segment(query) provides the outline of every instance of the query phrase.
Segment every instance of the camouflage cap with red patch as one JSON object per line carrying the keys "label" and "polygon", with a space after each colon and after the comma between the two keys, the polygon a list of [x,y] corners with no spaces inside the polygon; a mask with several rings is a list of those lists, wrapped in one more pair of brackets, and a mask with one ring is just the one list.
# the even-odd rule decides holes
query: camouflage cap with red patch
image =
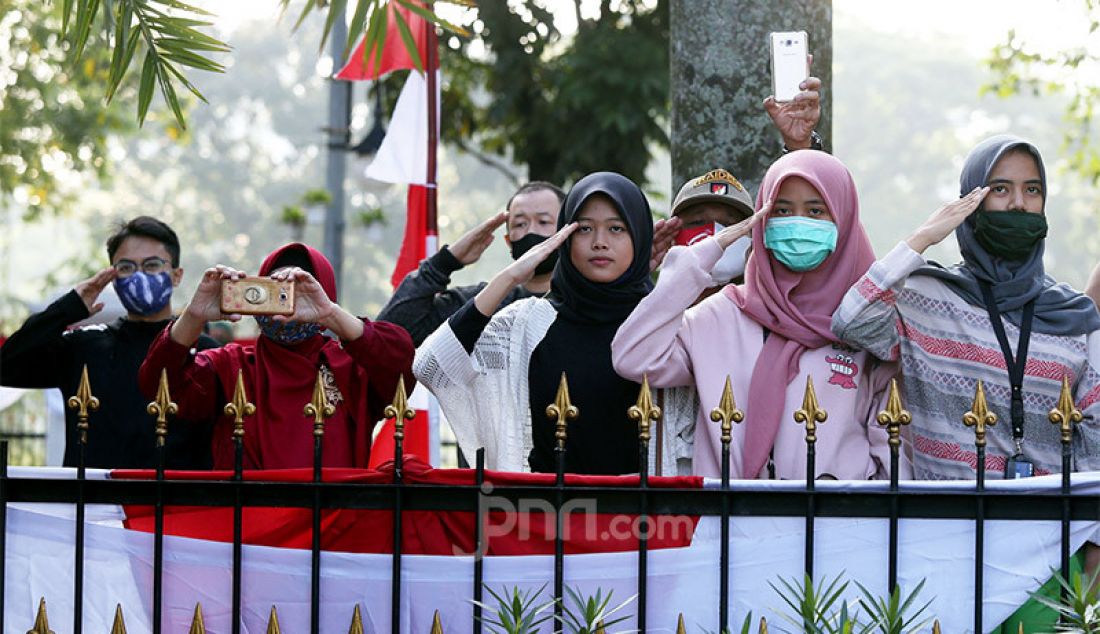
{"label": "camouflage cap with red patch", "polygon": [[699,177],[690,180],[683,185],[673,202],[672,211],[674,217],[692,205],[707,202],[717,202],[731,206],[739,216],[748,217],[755,211],[752,197],[744,186],[725,169],[715,169]]}

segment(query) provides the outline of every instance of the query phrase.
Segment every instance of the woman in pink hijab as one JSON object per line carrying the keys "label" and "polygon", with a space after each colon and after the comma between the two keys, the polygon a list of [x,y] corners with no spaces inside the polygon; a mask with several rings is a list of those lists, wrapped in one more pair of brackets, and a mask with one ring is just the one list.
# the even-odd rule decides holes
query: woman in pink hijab
{"label": "woman in pink hijab", "polygon": [[[675,434],[682,464],[695,474],[717,477],[721,472],[720,427],[709,419],[709,411],[718,404],[728,375],[736,398],[745,413],[745,423],[734,425],[731,449],[731,473],[734,478],[803,479],[806,474],[805,427],[793,421],[793,413],[801,407],[807,379],[812,377],[820,407],[828,411],[828,420],[817,429],[816,476],[851,480],[889,477],[888,437],[874,420],[896,368],[839,342],[830,329],[832,314],[849,288],[862,277],[875,258],[859,216],[858,196],[851,174],[839,160],[824,152],[803,149],[776,160],[766,174],[757,199],[758,211],[750,218],[690,247],[676,247],[669,252],[656,287],[621,326],[612,344],[613,365],[624,378],[640,381],[644,373],[653,387],[694,387],[698,395],[697,411],[685,415],[670,411],[664,432]],[[710,272],[727,246],[755,227],[743,285],[732,285],[689,309],[711,280]],[[909,460],[902,459],[902,478],[909,475]]]}

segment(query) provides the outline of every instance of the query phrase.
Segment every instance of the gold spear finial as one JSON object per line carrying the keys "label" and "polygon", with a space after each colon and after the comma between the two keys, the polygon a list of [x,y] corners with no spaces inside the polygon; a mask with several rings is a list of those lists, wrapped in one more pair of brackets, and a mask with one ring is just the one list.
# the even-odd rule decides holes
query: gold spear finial
{"label": "gold spear finial", "polygon": [[710,420],[721,423],[721,441],[727,444],[731,439],[732,423],[741,423],[744,419],[744,415],[742,411],[737,409],[732,390],[730,375],[727,374],[724,388],[720,400],[719,406],[713,409],[710,414]]}
{"label": "gold spear finial", "polygon": [[759,631],[758,629],[759,634],[768,634],[768,629],[767,622],[765,617],[761,617],[759,627]]}
{"label": "gold spear finial", "polygon": [[156,417],[156,436],[158,446],[164,446],[167,434],[168,416],[175,415],[178,411],[177,404],[171,401],[167,374],[166,369],[162,369],[155,400],[147,405],[147,413]]}
{"label": "gold spear finial", "polygon": [[596,625],[596,631],[592,634],[607,634],[603,620],[599,620]]}
{"label": "gold spear finial", "polygon": [[879,412],[877,419],[878,423],[886,428],[889,436],[889,444],[894,447],[899,447],[901,443],[900,438],[900,432],[901,426],[910,424],[912,420],[911,414],[903,408],[900,396],[900,392],[896,377],[891,382],[886,409]]}
{"label": "gold spear finial", "polygon": [[98,410],[101,401],[92,394],[88,374],[87,364],[83,364],[80,382],[76,394],[68,399],[67,404],[68,408],[76,410],[78,419],[77,428],[80,432],[79,441],[82,445],[87,443],[88,418],[90,411]]}
{"label": "gold spear finial", "polygon": [[640,440],[648,442],[650,438],[650,423],[658,421],[662,414],[661,409],[652,403],[651,391],[648,382],[648,376],[644,374],[637,402],[627,410],[628,417],[632,420],[639,423],[639,436]]}
{"label": "gold spear finial", "polygon": [[686,634],[687,632],[683,615],[682,613],[679,613],[678,618],[678,622],[676,632],[676,634]]}
{"label": "gold spear finial", "polygon": [[394,419],[394,440],[402,440],[404,436],[404,421],[411,420],[415,417],[415,411],[408,406],[407,394],[404,384],[403,375],[400,375],[393,402],[384,409],[384,417]]}
{"label": "gold spear finial", "polygon": [[224,407],[224,411],[225,415],[234,417],[234,426],[233,437],[240,438],[244,436],[244,417],[253,415],[256,410],[256,406],[248,401],[245,389],[243,375],[243,370],[239,368],[233,397],[231,402],[227,403]]}
{"label": "gold spear finial", "polygon": [[324,419],[333,415],[335,411],[335,407],[328,403],[324,388],[324,381],[321,371],[318,371],[311,401],[304,406],[304,415],[308,417],[313,417],[314,423],[314,428],[313,435],[318,437],[323,436],[324,430]]}
{"label": "gold spear finial", "polygon": [[1018,634],[1025,634],[1023,623],[1024,622],[1020,621],[1018,623]]}
{"label": "gold spear finial", "polygon": [[826,422],[828,414],[826,410],[820,408],[818,403],[811,376],[807,376],[807,380],[802,407],[794,412],[793,417],[796,422],[806,424],[806,443],[811,444],[816,443],[816,434],[817,424]]}
{"label": "gold spear finial", "polygon": [[189,630],[189,634],[206,634],[206,630],[202,612],[201,603],[196,603],[195,609],[194,609],[192,622]]}
{"label": "gold spear finial", "polygon": [[364,630],[362,620],[359,604],[357,602],[354,607],[353,616],[349,629],[349,634],[364,634]]}
{"label": "gold spear finial", "polygon": [[269,615],[269,619],[266,631],[266,634],[281,634],[280,628],[278,620],[276,607],[272,605]]}
{"label": "gold spear finial", "polygon": [[116,610],[112,627],[111,634],[126,634],[126,626],[125,626],[121,604],[116,604]]}
{"label": "gold spear finial", "polygon": [[989,410],[984,390],[983,382],[979,379],[975,389],[975,394],[971,410],[964,414],[962,420],[966,426],[975,428],[976,446],[983,448],[986,444],[986,426],[994,426],[998,420],[997,414]]}
{"label": "gold spear finial", "polygon": [[[933,623],[932,634],[941,634],[941,628],[940,623],[937,618]],[[1022,622],[1021,620],[1020,625],[1022,629]]]}
{"label": "gold spear finial", "polygon": [[1068,378],[1063,374],[1061,393],[1056,408],[1051,410],[1048,417],[1051,423],[1060,426],[1062,444],[1069,444],[1072,440],[1073,424],[1081,422],[1083,418],[1081,410],[1077,409],[1073,400]]}
{"label": "gold spear finial", "polygon": [[554,403],[546,407],[546,414],[548,418],[555,422],[555,437],[558,449],[564,449],[567,436],[567,421],[576,419],[579,415],[579,409],[571,403],[566,375],[563,370]]}
{"label": "gold spear finial", "polygon": [[41,597],[35,621],[32,629],[28,630],[27,634],[54,634],[53,630],[49,630],[45,598]]}
{"label": "gold spear finial", "polygon": [[429,634],[444,634],[439,613],[437,609],[434,613],[433,618],[432,626]]}

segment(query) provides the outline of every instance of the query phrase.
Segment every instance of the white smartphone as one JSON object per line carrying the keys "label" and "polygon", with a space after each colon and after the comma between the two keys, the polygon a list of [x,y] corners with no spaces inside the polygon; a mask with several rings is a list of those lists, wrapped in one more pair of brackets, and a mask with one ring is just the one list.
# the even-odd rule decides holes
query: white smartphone
{"label": "white smartphone", "polygon": [[808,38],[805,30],[795,32],[773,32],[769,34],[774,97],[777,101],[784,102],[792,101],[800,91],[799,84],[809,76],[808,57]]}

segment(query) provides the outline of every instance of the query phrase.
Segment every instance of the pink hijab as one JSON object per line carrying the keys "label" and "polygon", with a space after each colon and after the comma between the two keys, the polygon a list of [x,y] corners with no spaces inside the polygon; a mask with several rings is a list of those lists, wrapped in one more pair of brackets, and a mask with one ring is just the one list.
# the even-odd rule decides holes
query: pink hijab
{"label": "pink hijab", "polygon": [[758,193],[757,208],[774,201],[784,180],[795,175],[805,179],[821,194],[834,218],[838,232],[836,249],[814,270],[799,273],[790,270],[773,258],[764,244],[765,217],[752,234],[753,249],[747,264],[744,285],[726,287],[724,292],[738,307],[770,332],[754,367],[750,384],[747,411],[750,426],[743,451],[744,477],[755,477],[765,464],[780,425],[788,385],[798,375],[801,352],[838,342],[830,327],[833,314],[845,294],[866,272],[875,259],[871,244],[859,219],[858,195],[851,174],[841,161],[823,151],[801,150],[784,155],[769,168]]}

